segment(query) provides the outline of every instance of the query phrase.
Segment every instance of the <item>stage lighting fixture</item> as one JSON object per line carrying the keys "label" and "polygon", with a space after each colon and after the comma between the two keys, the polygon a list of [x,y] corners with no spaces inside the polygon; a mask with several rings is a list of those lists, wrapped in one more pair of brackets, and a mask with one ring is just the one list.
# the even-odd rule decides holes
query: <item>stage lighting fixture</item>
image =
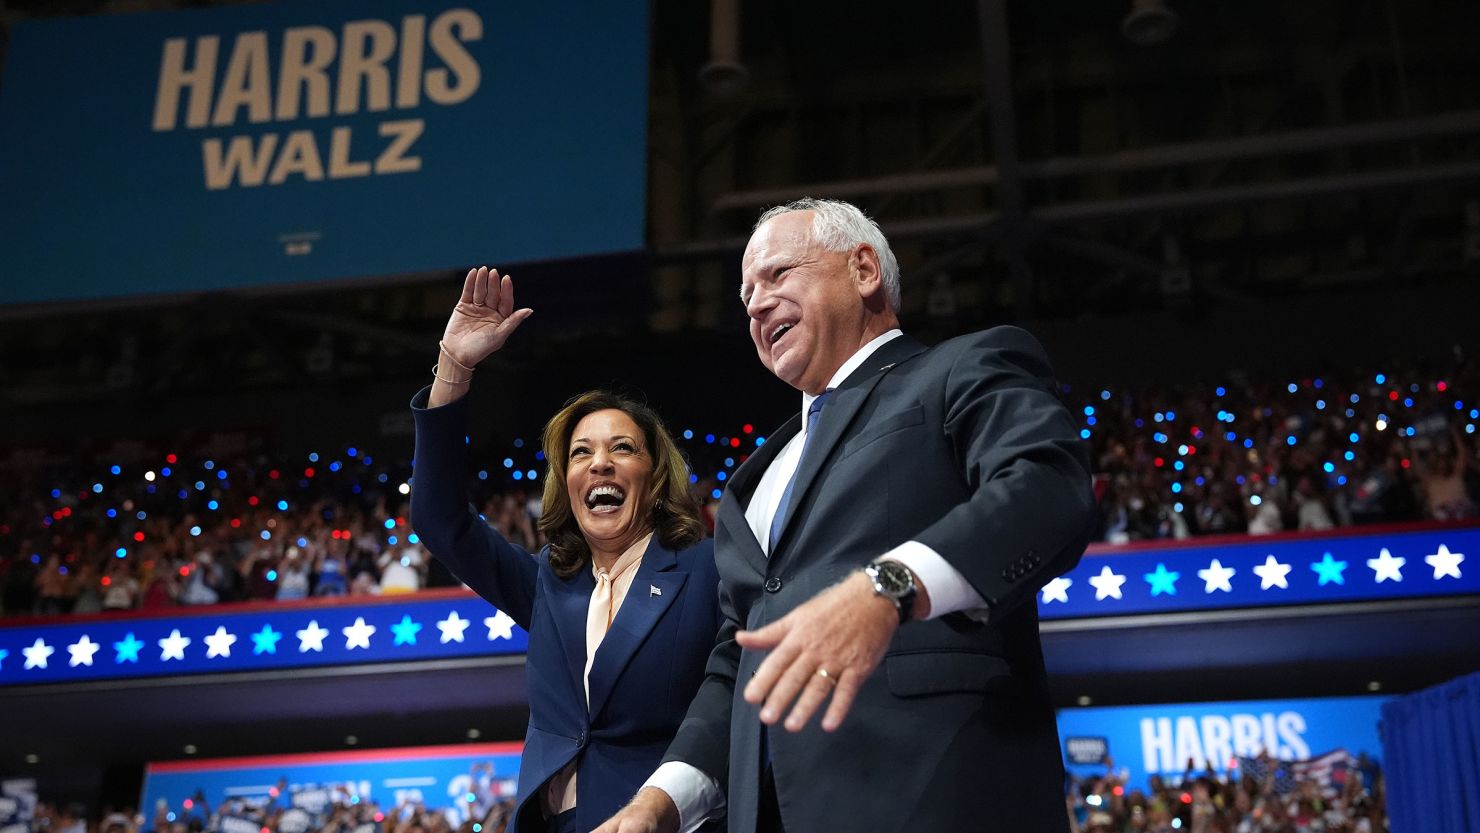
{"label": "stage lighting fixture", "polygon": [[1122,33],[1130,42],[1139,46],[1150,46],[1165,43],[1175,34],[1178,24],[1178,16],[1166,4],[1165,0],[1132,0],[1132,9],[1123,20],[1121,26]]}
{"label": "stage lighting fixture", "polygon": [[703,87],[712,94],[721,98],[729,98],[739,94],[747,87],[750,75],[748,69],[740,60],[740,33],[739,0],[713,0],[711,7],[710,60],[700,69],[699,79]]}

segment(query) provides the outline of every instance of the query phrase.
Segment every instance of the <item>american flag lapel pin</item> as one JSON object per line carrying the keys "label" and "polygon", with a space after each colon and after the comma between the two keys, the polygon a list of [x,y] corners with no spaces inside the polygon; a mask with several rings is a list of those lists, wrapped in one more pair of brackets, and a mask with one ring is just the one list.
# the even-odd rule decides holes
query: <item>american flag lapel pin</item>
{"label": "american flag lapel pin", "polygon": [[650,597],[660,597],[662,593],[661,589],[655,585],[650,585]]}

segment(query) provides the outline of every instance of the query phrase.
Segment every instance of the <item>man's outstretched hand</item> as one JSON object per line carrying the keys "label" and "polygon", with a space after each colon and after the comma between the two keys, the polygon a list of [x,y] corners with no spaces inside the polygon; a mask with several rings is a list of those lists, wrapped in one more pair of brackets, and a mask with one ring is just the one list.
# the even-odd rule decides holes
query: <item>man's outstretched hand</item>
{"label": "man's outstretched hand", "polygon": [[767,725],[775,725],[790,707],[783,726],[792,733],[804,729],[822,703],[830,701],[820,726],[829,733],[839,727],[847,715],[860,688],[881,661],[899,624],[897,610],[890,601],[876,594],[868,577],[859,571],[761,629],[736,633],[736,640],[746,650],[771,650],[742,693],[749,704],[762,705],[759,718]]}

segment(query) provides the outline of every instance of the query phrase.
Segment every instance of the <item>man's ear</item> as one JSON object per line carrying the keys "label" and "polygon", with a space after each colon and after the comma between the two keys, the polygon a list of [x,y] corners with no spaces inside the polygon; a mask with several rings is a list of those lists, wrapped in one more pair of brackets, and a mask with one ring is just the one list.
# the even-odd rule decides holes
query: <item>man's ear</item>
{"label": "man's ear", "polygon": [[851,252],[849,258],[850,277],[861,297],[868,299],[880,295],[884,290],[882,271],[877,253],[868,243],[859,243]]}

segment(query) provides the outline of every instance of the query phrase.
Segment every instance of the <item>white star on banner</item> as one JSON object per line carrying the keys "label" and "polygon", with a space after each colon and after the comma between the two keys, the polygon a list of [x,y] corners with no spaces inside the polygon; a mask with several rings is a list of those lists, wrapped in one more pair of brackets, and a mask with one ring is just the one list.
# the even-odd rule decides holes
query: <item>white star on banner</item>
{"label": "white star on banner", "polygon": [[326,629],[321,627],[316,620],[311,620],[307,628],[296,631],[297,636],[300,641],[300,653],[311,651],[323,652],[323,640],[331,633]]}
{"label": "white star on banner", "polygon": [[99,643],[92,642],[85,633],[79,641],[67,646],[70,656],[69,667],[76,667],[80,665],[92,666],[94,654],[102,647]]}
{"label": "white star on banner", "polygon": [[1461,553],[1451,553],[1445,544],[1440,544],[1436,553],[1426,556],[1425,560],[1434,570],[1433,578],[1437,580],[1449,575],[1459,580],[1462,576],[1458,565],[1463,562],[1465,556]]}
{"label": "white star on banner", "polygon": [[46,644],[39,636],[33,645],[22,649],[26,660],[24,668],[29,669],[37,668],[44,669],[48,667],[47,660],[56,651],[53,647]]}
{"label": "white star on banner", "polygon": [[1055,601],[1067,604],[1067,590],[1073,583],[1072,579],[1061,576],[1053,579],[1046,584],[1042,591],[1042,600],[1045,604]]}
{"label": "white star on banner", "polygon": [[203,638],[208,647],[207,658],[218,657],[230,657],[230,648],[237,640],[237,636],[226,631],[223,624],[212,634]]}
{"label": "white star on banner", "polygon": [[1401,569],[1406,563],[1406,558],[1393,556],[1387,548],[1382,548],[1378,558],[1367,560],[1367,565],[1375,572],[1375,581],[1379,584],[1388,579],[1398,582],[1402,581]]}
{"label": "white star on banner", "polygon": [[353,625],[343,628],[342,632],[346,637],[346,649],[363,648],[368,649],[370,637],[376,632],[376,627],[367,624],[362,617],[357,617]]}
{"label": "white star on banner", "polygon": [[461,618],[454,609],[445,620],[439,620],[436,624],[441,632],[440,641],[443,645],[452,641],[464,642],[464,631],[470,625],[471,620]]}
{"label": "white star on banner", "polygon": [[1271,553],[1263,565],[1259,565],[1252,568],[1253,572],[1261,578],[1261,590],[1266,590],[1272,587],[1278,587],[1282,589],[1288,589],[1287,577],[1293,565],[1279,563]]}
{"label": "white star on banner", "polygon": [[1234,568],[1224,567],[1217,558],[1214,558],[1208,568],[1197,571],[1198,576],[1205,581],[1205,593],[1211,593],[1218,590],[1225,592],[1231,592],[1230,578],[1237,572]]}
{"label": "white star on banner", "polygon": [[157,641],[162,650],[161,661],[176,660],[184,660],[184,649],[189,646],[192,640],[187,637],[183,637],[178,629],[173,629],[169,637]]}
{"label": "white star on banner", "polygon": [[512,628],[516,622],[502,610],[498,610],[494,616],[487,617],[483,620],[488,629],[488,638],[491,642],[496,639],[512,639]]}
{"label": "white star on banner", "polygon": [[1123,599],[1121,588],[1126,580],[1126,576],[1114,574],[1109,565],[1104,565],[1099,575],[1090,577],[1088,581],[1096,590],[1096,601],[1102,600],[1108,597],[1118,599]]}

